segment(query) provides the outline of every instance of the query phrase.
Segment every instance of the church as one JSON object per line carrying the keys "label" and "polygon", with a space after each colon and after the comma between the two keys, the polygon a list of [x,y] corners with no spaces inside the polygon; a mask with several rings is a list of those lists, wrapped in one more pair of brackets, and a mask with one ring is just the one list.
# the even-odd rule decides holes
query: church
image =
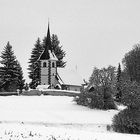
{"label": "church", "polygon": [[78,75],[76,71],[72,70],[69,70],[65,68],[58,68],[56,63],[57,63],[58,60],[56,56],[51,47],[51,40],[49,24],[48,23],[48,28],[46,42],[45,42],[46,44],[44,50],[40,56],[38,60],[41,62],[41,78],[40,76],[41,85],[38,85],[37,89],[39,88],[46,87],[44,88],[55,89],[67,90],[76,91],[80,91],[81,88],[84,83],[82,78]]}

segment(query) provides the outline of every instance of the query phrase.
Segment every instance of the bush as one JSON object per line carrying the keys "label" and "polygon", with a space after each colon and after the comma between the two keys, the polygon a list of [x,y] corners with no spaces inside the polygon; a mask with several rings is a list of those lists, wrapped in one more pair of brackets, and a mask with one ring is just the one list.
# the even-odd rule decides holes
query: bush
{"label": "bush", "polygon": [[113,94],[113,93],[110,87],[105,87],[107,88],[103,88],[104,102],[104,109],[117,109],[117,107],[112,96]]}
{"label": "bush", "polygon": [[74,102],[75,100],[77,104],[80,105],[86,106],[88,101],[87,100],[87,90],[82,89],[80,95],[75,97]]}
{"label": "bush", "polygon": [[109,98],[105,100],[104,101],[104,109],[117,109],[117,107],[112,97]]}
{"label": "bush", "polygon": [[104,105],[103,94],[102,96],[101,92],[94,91],[88,94],[88,100],[90,100],[89,104],[87,105],[91,108],[104,109]]}
{"label": "bush", "polygon": [[113,124],[112,126],[114,131],[124,133],[139,134],[140,134],[140,110],[136,109],[132,109],[128,108],[126,109],[125,109],[121,111],[116,115],[114,116],[113,120]]}
{"label": "bush", "polygon": [[117,108],[115,104],[112,96],[110,92],[109,91],[105,93],[107,94],[105,95],[104,96],[104,92],[102,88],[98,88],[91,92],[87,91],[89,90],[87,89],[82,90],[80,95],[79,96],[75,98],[75,102],[76,100],[77,104],[87,106],[91,108],[104,109],[115,109]]}
{"label": "bush", "polygon": [[92,93],[92,101],[90,105],[91,106],[93,107],[91,108],[105,109],[105,110],[110,109],[117,109],[117,107],[114,102],[114,100],[112,96],[113,93],[111,92],[112,90],[108,87],[105,88],[101,87],[97,89],[93,92]]}

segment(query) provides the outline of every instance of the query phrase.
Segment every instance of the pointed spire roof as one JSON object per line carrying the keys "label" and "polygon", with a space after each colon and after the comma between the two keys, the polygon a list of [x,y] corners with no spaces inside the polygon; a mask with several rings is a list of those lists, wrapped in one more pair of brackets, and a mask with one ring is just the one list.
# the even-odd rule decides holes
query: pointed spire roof
{"label": "pointed spire roof", "polygon": [[51,44],[51,39],[50,32],[49,23],[48,21],[48,26],[47,37],[45,41],[45,47],[47,47],[47,49],[52,51]]}
{"label": "pointed spire roof", "polygon": [[47,37],[45,37],[44,43],[43,48],[44,46],[44,51],[42,53],[40,57],[41,60],[45,60],[50,59],[49,52],[50,49],[52,52],[51,45],[51,39],[50,35],[49,22],[48,25]]}
{"label": "pointed spire roof", "polygon": [[57,60],[57,59],[52,49],[51,40],[50,30],[49,25],[49,21],[48,24],[48,28],[47,33],[47,37],[45,37],[44,43],[43,48],[44,46],[44,51],[42,53],[40,57],[40,60],[45,60],[52,59]]}

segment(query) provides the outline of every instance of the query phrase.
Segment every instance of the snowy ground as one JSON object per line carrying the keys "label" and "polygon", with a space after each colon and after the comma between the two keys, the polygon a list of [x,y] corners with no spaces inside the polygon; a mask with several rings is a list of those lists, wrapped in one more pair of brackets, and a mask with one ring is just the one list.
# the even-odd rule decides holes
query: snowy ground
{"label": "snowy ground", "polygon": [[98,110],[94,110],[84,107],[77,105],[73,102],[73,97],[57,96],[10,96],[8,97],[0,97],[0,139],[5,139],[9,140],[9,139],[13,140],[24,139],[31,140],[29,139],[50,140],[55,140],[55,138],[58,140],[116,140],[120,139],[131,140],[136,140],[140,139],[140,136],[138,135],[121,134],[113,132],[106,131],[106,125],[111,124],[112,118],[118,111],[114,110],[104,111]]}

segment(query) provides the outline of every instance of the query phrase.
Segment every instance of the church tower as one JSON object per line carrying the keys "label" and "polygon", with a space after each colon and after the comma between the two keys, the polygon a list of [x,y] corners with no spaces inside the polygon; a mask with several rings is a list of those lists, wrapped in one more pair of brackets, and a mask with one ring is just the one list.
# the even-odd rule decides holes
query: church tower
{"label": "church tower", "polygon": [[57,82],[56,75],[57,77],[57,67],[56,63],[58,59],[57,58],[52,49],[51,42],[51,38],[50,34],[49,23],[48,25],[47,38],[45,39],[44,46],[44,50],[41,55],[39,61],[40,59],[41,65],[41,85],[49,85],[52,89],[56,86]]}

